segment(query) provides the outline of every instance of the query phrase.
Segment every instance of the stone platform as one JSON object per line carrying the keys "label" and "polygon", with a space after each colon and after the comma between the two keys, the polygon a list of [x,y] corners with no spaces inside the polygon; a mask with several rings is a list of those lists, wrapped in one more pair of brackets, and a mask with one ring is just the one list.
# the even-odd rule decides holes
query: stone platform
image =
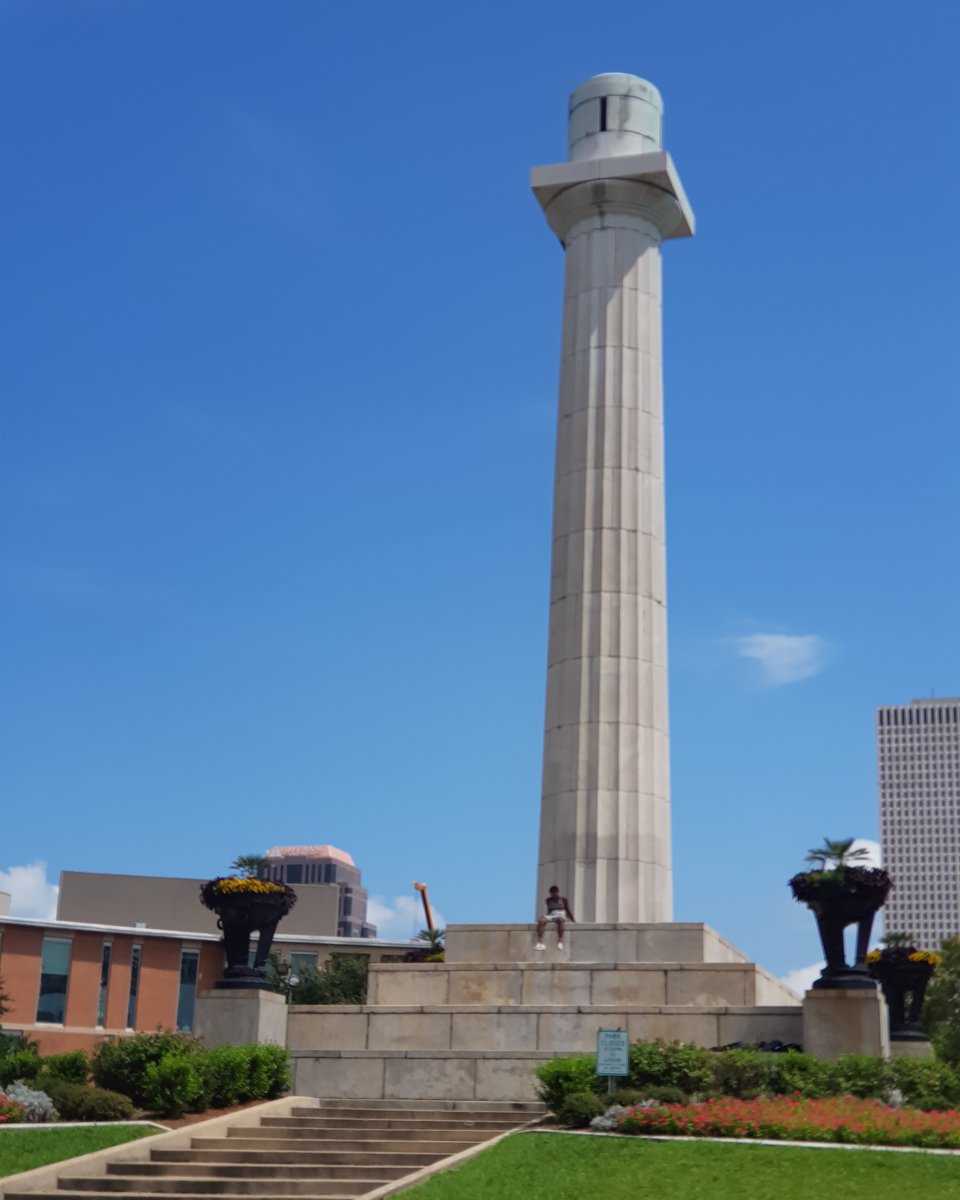
{"label": "stone platform", "polygon": [[593,1051],[598,1028],[626,1028],[631,1040],[678,1040],[710,1047],[737,1042],[802,1042],[803,1015],[799,997],[708,926],[698,923],[635,925],[579,924],[567,926],[563,951],[557,951],[555,932],[549,929],[546,951],[535,951],[535,932],[531,925],[451,926],[447,932],[447,960],[439,964],[372,964],[366,1006],[292,1006],[286,1041],[294,1060],[298,1092],[319,1097],[493,1101],[534,1099],[534,1070],[554,1055]]}

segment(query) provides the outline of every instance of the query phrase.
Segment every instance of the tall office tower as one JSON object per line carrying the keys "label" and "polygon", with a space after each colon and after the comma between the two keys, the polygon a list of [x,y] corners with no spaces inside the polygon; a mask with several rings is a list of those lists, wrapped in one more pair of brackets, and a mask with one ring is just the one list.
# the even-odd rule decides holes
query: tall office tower
{"label": "tall office tower", "polygon": [[960,932],[960,698],[913,700],[909,705],[885,706],[878,709],[878,767],[881,840],[884,866],[895,882],[884,912],[885,931],[913,933],[918,947],[936,950],[943,938]]}
{"label": "tall office tower", "polygon": [[339,894],[337,936],[360,938],[376,937],[376,927],[366,921],[367,903],[367,890],[361,886],[361,874],[350,854],[330,845],[312,845],[308,846],[278,846],[267,849],[268,878],[297,887],[319,884],[332,884],[338,886]]}
{"label": "tall office tower", "polygon": [[661,308],[661,244],[693,233],[693,217],[669,154],[662,147],[662,100],[655,86],[633,75],[603,74],[584,83],[569,99],[569,162],[534,170],[531,183],[549,224],[565,250],[564,307],[555,480],[547,690],[537,904],[555,883],[571,901],[577,920],[602,923],[669,922],[672,918],[667,674]]}

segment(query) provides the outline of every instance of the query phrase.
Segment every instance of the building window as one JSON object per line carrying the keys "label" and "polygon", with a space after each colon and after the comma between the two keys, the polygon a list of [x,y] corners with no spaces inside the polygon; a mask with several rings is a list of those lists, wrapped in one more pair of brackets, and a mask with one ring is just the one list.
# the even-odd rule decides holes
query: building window
{"label": "building window", "polygon": [[131,966],[130,983],[126,1021],[126,1028],[131,1029],[135,1028],[142,950],[141,945],[134,945],[131,954]]}
{"label": "building window", "polygon": [[302,864],[292,864],[287,866],[286,873],[286,881],[288,884],[301,883],[303,876],[303,868]]}
{"label": "building window", "polygon": [[102,950],[101,966],[96,1023],[97,1027],[104,1027],[106,1014],[109,976],[112,953],[112,943],[104,942]]}
{"label": "building window", "polygon": [[180,975],[176,1026],[179,1031],[190,1031],[193,1025],[197,990],[199,950],[185,950],[181,952]]}
{"label": "building window", "polygon": [[66,999],[72,944],[70,940],[50,938],[44,938],[42,945],[41,978],[36,1019],[38,1023],[64,1024]]}
{"label": "building window", "polygon": [[317,963],[317,955],[303,952],[296,953],[291,953],[290,960],[290,967],[291,973],[301,977],[306,970],[316,971]]}

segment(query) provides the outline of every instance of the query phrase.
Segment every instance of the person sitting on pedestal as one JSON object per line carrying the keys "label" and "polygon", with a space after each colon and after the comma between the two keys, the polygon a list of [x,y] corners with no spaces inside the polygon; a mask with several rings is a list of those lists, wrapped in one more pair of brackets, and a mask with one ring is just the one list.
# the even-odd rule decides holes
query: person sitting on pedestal
{"label": "person sitting on pedestal", "polygon": [[537,941],[535,949],[541,951],[545,949],[544,938],[546,928],[548,923],[554,923],[557,931],[557,950],[563,950],[563,938],[565,923],[565,919],[575,923],[575,919],[571,911],[566,897],[560,895],[558,885],[553,885],[545,901],[546,915],[537,919]]}

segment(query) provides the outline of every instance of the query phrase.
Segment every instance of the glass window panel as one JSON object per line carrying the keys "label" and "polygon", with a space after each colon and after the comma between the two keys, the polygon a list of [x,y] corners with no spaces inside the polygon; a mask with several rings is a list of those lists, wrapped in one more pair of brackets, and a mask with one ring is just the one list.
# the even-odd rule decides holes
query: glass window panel
{"label": "glass window panel", "polygon": [[67,986],[69,973],[72,944],[69,940],[45,938],[42,946],[41,977],[36,1020],[40,1023],[50,1023],[63,1024],[65,1016]]}
{"label": "glass window panel", "polygon": [[305,969],[315,969],[317,965],[317,955],[303,952],[291,954],[290,961],[291,973],[301,975]]}
{"label": "glass window panel", "polygon": [[131,969],[126,1026],[129,1030],[135,1028],[141,959],[141,946],[136,945],[132,948],[131,957]]}
{"label": "glass window panel", "polygon": [[105,1023],[109,975],[112,953],[112,944],[105,941],[102,950],[101,970],[96,1023],[98,1027],[103,1027]]}
{"label": "glass window panel", "polygon": [[199,952],[195,950],[183,950],[181,956],[177,1017],[177,1029],[181,1031],[190,1031],[193,1025],[197,988]]}

